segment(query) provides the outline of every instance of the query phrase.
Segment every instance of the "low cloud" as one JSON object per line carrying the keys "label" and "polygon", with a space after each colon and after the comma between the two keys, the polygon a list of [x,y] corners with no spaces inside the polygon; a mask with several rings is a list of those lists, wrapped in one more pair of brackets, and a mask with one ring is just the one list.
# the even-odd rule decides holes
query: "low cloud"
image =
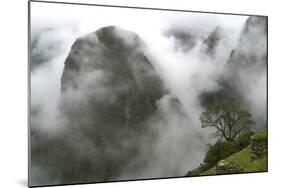
{"label": "low cloud", "polygon": [[[239,16],[212,15],[196,16],[202,14],[194,13],[155,12],[137,10],[134,15],[131,10],[111,9],[116,17],[109,19],[107,11],[93,11],[88,8],[76,17],[70,16],[72,8],[65,8],[61,17],[66,23],[55,21],[56,10],[48,22],[39,22],[49,16],[46,12],[40,13],[39,7],[33,16],[31,47],[32,62],[31,81],[31,154],[32,160],[31,177],[33,184],[64,183],[78,183],[74,177],[82,177],[81,182],[126,179],[183,176],[187,171],[196,167],[202,162],[208,145],[216,140],[210,136],[213,130],[206,128],[202,130],[198,116],[205,110],[200,97],[204,92],[214,92],[220,90],[219,80],[224,76],[226,67],[233,49],[240,49],[245,54],[256,54],[265,53],[264,49],[254,49],[249,52],[248,41],[239,41],[240,36],[247,17]],[[87,114],[82,110],[93,108],[88,104],[115,104],[123,94],[129,92],[131,84],[129,80],[117,82],[115,86],[107,87],[112,79],[112,73],[93,67],[84,66],[84,70],[92,70],[79,76],[79,86],[69,89],[61,95],[61,81],[65,61],[69,54],[72,45],[77,38],[93,32],[101,27],[115,25],[137,34],[144,44],[135,51],[143,51],[145,56],[152,65],[164,84],[165,92],[155,103],[155,111],[141,124],[146,129],[140,129],[145,134],[131,138],[116,126],[115,128],[103,108],[94,109],[92,114]],[[245,84],[240,84],[244,98],[250,104],[249,109],[256,120],[264,117],[265,105],[265,74],[260,75],[254,67],[251,72],[242,72],[239,81],[249,79],[250,88]],[[85,51],[90,51],[96,57],[90,58],[80,55],[81,63],[92,61],[102,62],[106,60],[107,56],[100,56],[102,50],[106,49],[94,34],[90,34],[92,42],[96,43],[100,47],[94,49],[85,47]],[[206,46],[204,42],[218,26],[223,37],[215,46],[214,56],[208,55],[205,50]],[[118,28],[115,32],[127,46],[135,46],[135,35],[124,35]],[[92,129],[88,120],[96,122],[95,118],[104,123],[110,130],[94,123]],[[133,65],[139,65],[134,55],[126,60]],[[138,155],[134,156],[134,152],[123,154],[128,147],[133,152],[135,146]],[[132,22],[125,19],[126,13],[130,14]],[[95,174],[95,179],[88,174],[83,174],[83,171]],[[138,72],[146,67],[136,67]],[[127,67],[118,65],[121,71]],[[117,143],[113,135],[119,139]],[[103,21],[96,19],[104,17]],[[85,119],[76,119],[81,116]],[[265,64],[262,60],[259,64]],[[229,24],[233,20],[233,25]]]}

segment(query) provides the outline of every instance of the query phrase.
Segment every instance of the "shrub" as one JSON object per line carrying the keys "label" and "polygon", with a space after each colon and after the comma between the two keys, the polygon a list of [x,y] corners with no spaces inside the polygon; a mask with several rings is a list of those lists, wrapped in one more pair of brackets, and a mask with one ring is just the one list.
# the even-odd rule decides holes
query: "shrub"
{"label": "shrub", "polygon": [[254,133],[251,131],[247,131],[241,134],[236,142],[236,147],[238,151],[244,148],[250,144],[251,137]]}
{"label": "shrub", "polygon": [[239,136],[237,140],[229,142],[218,141],[214,144],[209,146],[208,150],[205,156],[203,163],[197,168],[187,173],[188,176],[194,176],[199,175],[203,172],[215,166],[220,160],[224,159],[233,154],[241,150],[246,147],[250,144],[250,138],[253,134],[253,132],[251,131],[245,131]]}

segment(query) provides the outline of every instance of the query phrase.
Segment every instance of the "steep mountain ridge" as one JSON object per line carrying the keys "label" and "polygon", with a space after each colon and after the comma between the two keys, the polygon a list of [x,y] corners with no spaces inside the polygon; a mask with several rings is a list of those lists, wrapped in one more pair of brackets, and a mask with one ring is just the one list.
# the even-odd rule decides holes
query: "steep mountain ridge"
{"label": "steep mountain ridge", "polygon": [[40,184],[68,182],[73,183],[98,181],[119,180],[122,174],[133,174],[137,177],[139,170],[144,168],[149,159],[154,155],[153,144],[157,140],[159,127],[149,121],[157,123],[162,114],[159,110],[163,101],[177,114],[185,118],[185,114],[178,99],[170,96],[164,87],[163,83],[145,54],[145,45],[135,33],[113,26],[108,26],[79,38],[73,44],[66,60],[61,80],[61,94],[59,108],[62,114],[64,126],[64,132],[59,136],[54,136],[51,140],[45,139],[38,133],[33,133],[33,138],[38,140],[32,149],[32,168],[42,168],[45,174],[45,179],[36,178]]}

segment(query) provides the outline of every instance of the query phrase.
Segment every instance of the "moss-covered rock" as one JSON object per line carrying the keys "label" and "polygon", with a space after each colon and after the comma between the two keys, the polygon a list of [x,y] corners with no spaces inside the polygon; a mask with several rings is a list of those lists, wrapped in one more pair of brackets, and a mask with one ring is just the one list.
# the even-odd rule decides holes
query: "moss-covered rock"
{"label": "moss-covered rock", "polygon": [[262,130],[251,136],[250,152],[251,154],[251,159],[254,160],[258,158],[267,153],[267,132],[266,130]]}
{"label": "moss-covered rock", "polygon": [[243,170],[239,165],[239,164],[232,162],[230,162],[223,160],[219,162],[215,168],[216,174],[229,174],[242,172]]}

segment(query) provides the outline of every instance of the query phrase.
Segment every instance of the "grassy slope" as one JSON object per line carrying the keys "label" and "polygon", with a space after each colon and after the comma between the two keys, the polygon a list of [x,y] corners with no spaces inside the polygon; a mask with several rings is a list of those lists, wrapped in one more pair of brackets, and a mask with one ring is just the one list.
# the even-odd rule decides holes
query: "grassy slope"
{"label": "grassy slope", "polygon": [[[235,163],[239,165],[239,166],[243,168],[243,172],[262,172],[267,171],[267,155],[264,155],[259,158],[260,159],[252,160],[250,158],[250,147],[248,146],[242,150],[234,154],[233,154],[225,159],[224,159],[226,162]],[[261,131],[257,132],[254,136],[259,138],[263,137],[267,137],[265,129]],[[216,174],[215,171],[215,167],[214,167],[201,174],[204,175],[212,175]]]}
{"label": "grassy slope", "polygon": [[[244,169],[243,172],[258,172],[267,171],[267,157],[268,156],[264,155],[260,158],[256,160],[251,160],[250,157],[250,151],[249,147],[246,148],[230,156],[225,159],[226,162],[232,162],[237,164]],[[215,171],[215,167],[212,168],[202,174],[203,175],[211,175],[216,174]]]}

